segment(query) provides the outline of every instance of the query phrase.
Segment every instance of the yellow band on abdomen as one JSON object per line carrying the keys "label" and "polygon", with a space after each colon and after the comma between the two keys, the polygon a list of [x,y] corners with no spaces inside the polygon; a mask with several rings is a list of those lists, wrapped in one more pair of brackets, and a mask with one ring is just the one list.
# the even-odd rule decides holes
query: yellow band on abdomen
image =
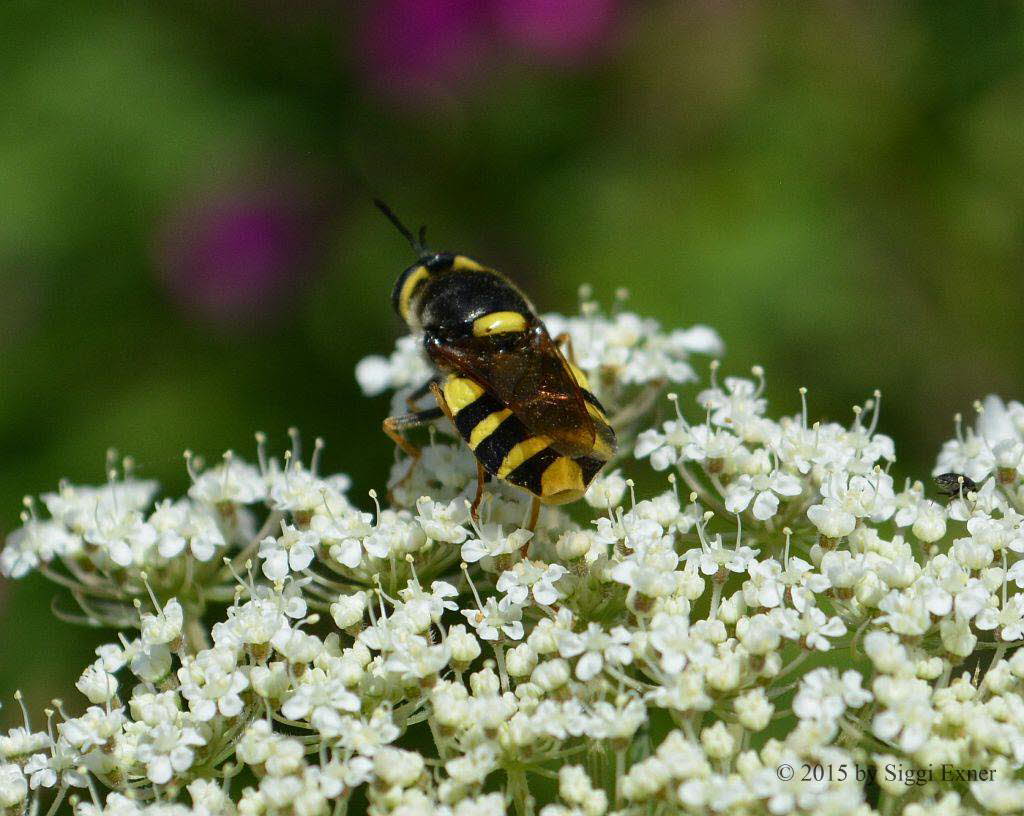
{"label": "yellow band on abdomen", "polygon": [[456,414],[479,397],[484,391],[482,387],[472,380],[463,377],[451,376],[445,382],[443,388],[444,397],[452,414]]}
{"label": "yellow band on abdomen", "polygon": [[541,481],[543,498],[550,498],[569,493],[582,495],[585,490],[581,468],[577,462],[567,456],[561,456],[545,469]]}
{"label": "yellow band on abdomen", "polygon": [[512,471],[532,456],[544,449],[550,444],[550,438],[543,436],[536,436],[527,439],[511,448],[504,458],[497,473],[498,478],[503,479]]}
{"label": "yellow band on abdomen", "polygon": [[511,415],[511,410],[507,409],[503,409],[490,414],[474,426],[467,441],[471,450],[475,450],[486,438],[490,436],[507,417]]}

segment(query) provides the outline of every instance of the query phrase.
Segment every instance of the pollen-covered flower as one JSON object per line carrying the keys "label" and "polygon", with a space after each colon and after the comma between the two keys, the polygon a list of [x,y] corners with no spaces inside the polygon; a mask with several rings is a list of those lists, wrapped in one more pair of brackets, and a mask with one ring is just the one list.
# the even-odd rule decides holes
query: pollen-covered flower
{"label": "pollen-covered flower", "polygon": [[800,495],[803,489],[801,483],[792,474],[770,469],[766,471],[741,473],[738,478],[727,487],[725,494],[726,509],[733,513],[741,513],[749,507],[755,519],[762,521],[772,518],[778,511],[780,498],[784,499]]}
{"label": "pollen-covered flower", "polygon": [[511,640],[521,640],[525,631],[521,620],[523,608],[506,596],[497,601],[494,597],[488,597],[481,609],[464,609],[462,613],[481,639],[493,642],[503,635]]}
{"label": "pollen-covered flower", "polygon": [[[496,589],[506,594],[513,603],[522,604],[530,594],[538,604],[549,606],[557,601],[562,595],[555,585],[569,570],[558,564],[544,564],[543,562],[521,561],[508,570],[502,573],[496,584]],[[466,554],[464,545],[462,554]]]}
{"label": "pollen-covered flower", "polygon": [[118,682],[116,677],[104,669],[102,660],[98,660],[86,668],[75,685],[92,703],[97,704],[110,702],[118,692]]}
{"label": "pollen-covered flower", "polygon": [[822,667],[809,672],[801,678],[799,690],[794,698],[793,709],[797,716],[803,719],[813,719],[833,722],[849,708],[859,708],[872,699],[872,695],[868,690],[861,688],[862,677],[856,670],[846,670],[841,675],[833,668]]}
{"label": "pollen-covered flower", "polygon": [[975,428],[962,431],[958,421],[957,436],[944,444],[932,475],[951,472],[963,474],[979,484],[997,468],[1014,471],[1021,467],[1024,456],[1024,405],[1013,400],[1007,405],[998,395],[988,395],[980,405]]}
{"label": "pollen-covered flower", "polygon": [[263,559],[263,572],[268,579],[281,583],[293,572],[302,572],[311,564],[320,541],[316,533],[306,530],[300,530],[291,524],[282,524],[282,534],[278,537],[269,536],[260,542],[259,556]]}
{"label": "pollen-covered flower", "polygon": [[8,536],[3,550],[0,554],[0,574],[10,578],[21,578],[40,565],[48,563],[59,555],[71,555],[81,547],[80,539],[68,531],[64,526],[53,521],[38,521],[30,518],[22,527],[16,530]]}
{"label": "pollen-covered flower", "polygon": [[189,496],[198,501],[215,507],[227,504],[253,504],[266,498],[267,492],[266,482],[258,469],[232,455],[226,455],[224,463],[215,468],[204,471],[196,476],[189,491]]}
{"label": "pollen-covered flower", "polygon": [[177,672],[182,696],[188,701],[190,710],[197,721],[206,722],[219,713],[226,717],[234,717],[241,713],[243,706],[240,694],[250,685],[246,675],[239,669],[237,655],[224,645],[201,651],[194,659],[188,660]]}
{"label": "pollen-covered flower", "polygon": [[186,501],[173,502],[168,499],[158,505],[155,511],[149,516],[149,524],[153,526],[157,532],[157,549],[161,558],[173,558],[181,554],[187,547],[199,562],[210,561],[217,550],[226,546],[226,540],[213,514]]}
{"label": "pollen-covered flower", "polygon": [[485,525],[476,532],[478,537],[466,539],[461,548],[461,558],[468,563],[475,563],[486,558],[493,558],[518,552],[533,538],[533,532],[525,529],[517,529],[506,535],[499,525]]}
{"label": "pollen-covered flower", "polygon": [[0,805],[6,809],[12,809],[20,808],[23,802],[27,800],[29,791],[28,782],[19,766],[11,763],[0,764]]}
{"label": "pollen-covered flower", "polygon": [[[174,774],[185,772],[191,767],[195,757],[195,748],[206,744],[206,740],[193,728],[187,726],[183,727],[171,722],[161,722],[156,724],[133,728],[133,736],[138,740],[136,755],[139,762],[144,765],[146,775],[153,783],[162,784],[169,782]],[[142,723],[135,723],[136,727]]]}
{"label": "pollen-covered flower", "polygon": [[623,627],[617,627],[608,633],[596,623],[591,623],[584,632],[578,634],[573,632],[562,632],[559,642],[559,652],[563,658],[579,658],[576,663],[575,674],[580,680],[587,681],[596,676],[607,663],[614,666],[628,664],[633,661],[630,645],[633,636]]}

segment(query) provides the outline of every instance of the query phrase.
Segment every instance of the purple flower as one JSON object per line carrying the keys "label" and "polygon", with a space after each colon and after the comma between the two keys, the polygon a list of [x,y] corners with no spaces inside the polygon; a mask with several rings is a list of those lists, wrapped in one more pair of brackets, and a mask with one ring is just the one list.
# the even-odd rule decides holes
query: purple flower
{"label": "purple flower", "polygon": [[574,63],[589,55],[605,42],[617,15],[618,0],[495,0],[493,7],[497,27],[511,43],[546,60],[563,63]]}
{"label": "purple flower", "polygon": [[376,87],[388,95],[414,102],[437,99],[487,75],[489,69],[504,62],[534,58],[542,63],[574,64],[596,52],[606,41],[618,14],[621,0],[378,0],[369,8],[362,33],[365,70]]}
{"label": "purple flower", "polygon": [[305,279],[321,220],[308,192],[291,185],[280,186],[245,184],[240,187],[189,201],[173,216],[161,234],[158,251],[158,263],[165,282],[172,295],[187,307],[203,316],[221,321],[253,316],[270,310],[278,299],[285,297]]}
{"label": "purple flower", "polygon": [[480,0],[378,0],[369,11],[363,30],[363,47],[368,73],[379,89],[391,95],[400,97],[435,96],[468,78],[483,49],[489,11],[488,3]]}

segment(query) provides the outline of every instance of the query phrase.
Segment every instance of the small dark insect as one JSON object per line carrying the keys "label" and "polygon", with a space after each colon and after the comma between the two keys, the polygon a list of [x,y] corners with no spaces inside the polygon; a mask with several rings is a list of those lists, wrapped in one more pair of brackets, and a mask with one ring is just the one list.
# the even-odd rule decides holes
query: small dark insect
{"label": "small dark insect", "polygon": [[939,493],[946,496],[953,497],[965,496],[971,492],[977,492],[978,487],[974,481],[968,477],[962,474],[952,472],[948,472],[935,477],[935,481],[938,486]]}
{"label": "small dark insect", "polygon": [[[564,504],[578,500],[616,449],[616,436],[600,402],[590,390],[586,376],[575,363],[567,336],[552,339],[526,296],[503,275],[461,254],[429,251],[424,245],[424,231],[415,237],[383,203],[374,202],[412,245],[418,259],[399,276],[391,295],[395,310],[413,332],[422,334],[424,352],[438,373],[410,397],[410,414],[385,419],[384,431],[415,460],[420,453],[401,432],[447,416],[476,457],[478,470],[477,492],[471,510],[475,519],[485,481],[492,476],[533,494],[530,529],[535,525],[540,504]],[[414,402],[430,390],[438,407],[416,412]]]}

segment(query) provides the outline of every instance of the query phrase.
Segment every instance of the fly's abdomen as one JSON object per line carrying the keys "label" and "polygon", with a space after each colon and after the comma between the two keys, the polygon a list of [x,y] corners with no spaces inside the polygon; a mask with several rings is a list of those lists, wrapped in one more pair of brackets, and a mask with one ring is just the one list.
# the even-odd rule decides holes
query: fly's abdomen
{"label": "fly's abdomen", "polygon": [[[560,454],[551,444],[550,437],[532,434],[520,419],[503,403],[470,379],[453,375],[448,377],[443,388],[444,397],[459,432],[486,471],[497,478],[526,490],[549,504],[560,504],[574,501],[582,497],[590,483],[614,451],[614,433],[610,445],[599,427],[592,455],[571,457]],[[601,412],[602,424],[607,425]]]}

